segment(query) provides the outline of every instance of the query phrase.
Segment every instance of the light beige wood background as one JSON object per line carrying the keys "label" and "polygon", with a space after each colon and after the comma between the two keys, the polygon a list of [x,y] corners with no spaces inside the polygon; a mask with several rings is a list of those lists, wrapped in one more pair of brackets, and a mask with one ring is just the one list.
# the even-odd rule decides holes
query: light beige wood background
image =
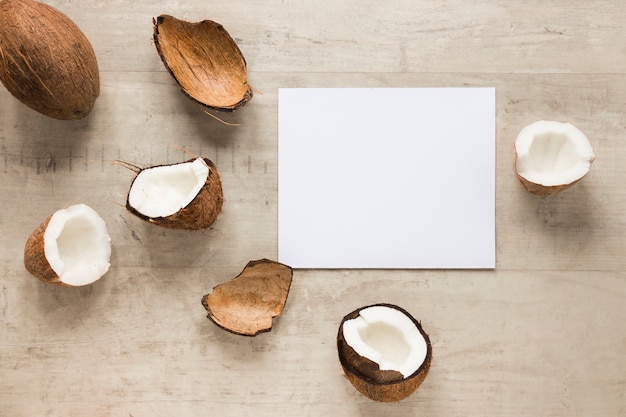
{"label": "light beige wood background", "polygon": [[[69,15],[90,38],[100,63],[102,91],[93,111],[84,121],[58,122],[33,112],[0,88],[0,416],[382,416],[626,416],[626,191],[626,8],[620,0],[550,0],[298,1],[53,1],[46,1]],[[237,275],[250,259],[277,257],[277,88],[282,87],[330,87],[494,86],[497,90],[497,269],[480,271],[296,270],[285,310],[271,332],[249,339],[225,332],[207,320],[199,299],[216,285]],[[358,395],[342,375],[334,343],[339,320],[352,309],[375,302],[391,302],[408,309],[431,335],[435,358],[428,378],[415,394],[398,404],[378,404]],[[151,18],[165,13],[193,21],[209,19],[222,23],[236,40],[248,62],[250,82],[259,92],[247,106],[225,119],[242,125],[228,128],[205,115],[181,94],[154,51]],[[192,233],[164,230],[140,221],[122,208],[132,173],[112,163],[118,159],[142,165],[182,161],[186,156],[177,146],[212,159],[221,171],[227,204],[211,231]],[[78,289],[56,288],[33,279],[22,266],[22,249],[29,232],[52,211],[80,201],[89,204],[106,219],[113,242],[112,270],[94,285]],[[540,119],[570,121],[588,134],[598,158],[588,178],[561,195],[543,199],[524,192],[511,170],[513,141],[522,126]]]}

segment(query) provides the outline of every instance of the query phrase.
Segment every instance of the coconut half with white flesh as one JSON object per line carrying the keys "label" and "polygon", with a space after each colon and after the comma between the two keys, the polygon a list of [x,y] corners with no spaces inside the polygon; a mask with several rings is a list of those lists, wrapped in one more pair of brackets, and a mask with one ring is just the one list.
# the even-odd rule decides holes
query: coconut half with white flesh
{"label": "coconut half with white flesh", "polygon": [[337,337],[337,345],[340,362],[347,378],[360,393],[376,401],[389,402],[400,401],[414,392],[424,380],[430,368],[432,349],[429,338],[419,322],[412,317],[406,310],[391,304],[376,304],[358,309],[344,317],[340,325]]}
{"label": "coconut half with white flesh", "polygon": [[59,285],[70,286],[82,286],[90,284],[98,280],[110,269],[111,241],[104,220],[91,208],[84,204],[77,204],[57,211],[50,216],[33,231],[27,240],[24,251],[24,263],[27,270],[33,275],[43,281]]}
{"label": "coconut half with white flesh", "polygon": [[147,222],[168,228],[190,230],[205,229],[212,225],[221,211],[223,203],[223,194],[220,176],[215,165],[208,158],[196,158],[185,162],[151,167],[140,170],[131,185],[127,198],[126,206],[129,211]]}
{"label": "coconut half with white flesh", "polygon": [[551,195],[567,189],[579,181],[589,173],[591,166],[595,159],[594,151],[590,142],[586,135],[572,124],[553,121],[537,121],[523,128],[520,132],[515,142],[515,153],[514,166],[516,174],[520,182],[527,191],[539,195]]}

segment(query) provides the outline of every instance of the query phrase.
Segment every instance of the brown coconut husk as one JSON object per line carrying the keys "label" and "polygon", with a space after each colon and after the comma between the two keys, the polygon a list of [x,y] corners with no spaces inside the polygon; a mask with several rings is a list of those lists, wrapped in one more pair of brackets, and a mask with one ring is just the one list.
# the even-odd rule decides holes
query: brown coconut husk
{"label": "brown coconut husk", "polygon": [[186,95],[203,108],[231,112],[245,105],[253,97],[253,92],[247,81],[247,67],[245,59],[239,48],[226,30],[220,24],[210,20],[193,23],[184,21],[168,15],[162,15],[153,20],[153,37],[157,51],[167,69]]}
{"label": "brown coconut husk", "polygon": [[[422,327],[420,323],[405,310],[395,305],[382,303],[363,307],[356,310],[347,315],[342,319],[337,336],[337,346],[339,359],[346,377],[358,392],[373,400],[383,402],[397,402],[411,395],[424,381],[429,371],[432,358],[432,348],[429,337]],[[400,311],[411,319],[427,343],[427,353],[424,362],[413,374],[406,378],[398,371],[381,371],[376,363],[360,355],[346,343],[343,334],[343,325],[346,321],[357,318],[361,310],[375,306],[383,306],[393,308]]]}
{"label": "brown coconut husk", "polygon": [[24,264],[27,271],[40,280],[45,282],[62,286],[69,286],[61,281],[60,278],[54,271],[50,265],[45,255],[44,242],[44,235],[52,216],[51,214],[47,219],[42,222],[30,235],[25,245],[24,252]]}
{"label": "brown coconut husk", "polygon": [[33,0],[5,0],[0,3],[0,80],[11,94],[27,106],[47,116],[62,120],[83,118],[90,112],[100,91],[99,71],[95,53],[87,37],[69,17],[53,7]]}
{"label": "brown coconut husk", "polygon": [[232,280],[214,287],[213,291],[202,298],[202,304],[208,312],[208,317],[219,326],[233,333],[248,336],[255,336],[260,333],[270,331],[273,323],[273,318],[279,316],[284,308],[291,284],[293,272],[292,268],[286,265],[266,259],[249,262],[240,274]]}
{"label": "brown coconut husk", "polygon": [[[196,230],[205,229],[211,226],[216,220],[222,209],[224,199],[220,176],[216,167],[212,161],[206,158],[202,158],[209,168],[209,174],[204,185],[193,200],[185,207],[173,214],[165,217],[150,217],[143,214],[130,205],[128,197],[127,196],[126,207],[128,211],[145,221],[165,228],[185,230]],[[157,168],[159,166],[153,166],[144,169],[140,169],[137,175],[145,169]],[[188,163],[193,161],[197,158],[194,158],[181,163]]]}

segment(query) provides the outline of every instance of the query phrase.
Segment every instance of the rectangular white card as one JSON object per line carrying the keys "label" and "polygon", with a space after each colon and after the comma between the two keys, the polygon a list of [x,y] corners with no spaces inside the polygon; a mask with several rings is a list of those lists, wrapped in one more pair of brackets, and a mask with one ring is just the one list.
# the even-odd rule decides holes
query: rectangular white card
{"label": "rectangular white card", "polygon": [[287,88],[279,89],[278,212],[278,260],[295,268],[377,268],[384,269],[495,268],[495,88]]}

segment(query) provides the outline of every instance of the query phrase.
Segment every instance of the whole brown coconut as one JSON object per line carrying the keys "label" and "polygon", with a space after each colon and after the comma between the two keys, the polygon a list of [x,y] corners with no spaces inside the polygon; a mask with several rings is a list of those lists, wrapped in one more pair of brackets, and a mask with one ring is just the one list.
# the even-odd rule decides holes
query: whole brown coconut
{"label": "whole brown coconut", "polygon": [[153,37],[156,48],[166,68],[180,86],[185,95],[204,108],[231,112],[246,104],[254,95],[247,81],[247,69],[246,62],[240,50],[228,32],[218,23],[208,20],[195,23],[183,21],[169,15],[161,15],[153,21]]}
{"label": "whole brown coconut", "polygon": [[99,93],[100,89],[98,65],[94,51],[88,39],[72,20],[60,11],[48,5],[32,0],[2,0],[0,4],[0,80],[12,95],[31,108],[45,115],[62,120],[83,118],[90,112]]}

